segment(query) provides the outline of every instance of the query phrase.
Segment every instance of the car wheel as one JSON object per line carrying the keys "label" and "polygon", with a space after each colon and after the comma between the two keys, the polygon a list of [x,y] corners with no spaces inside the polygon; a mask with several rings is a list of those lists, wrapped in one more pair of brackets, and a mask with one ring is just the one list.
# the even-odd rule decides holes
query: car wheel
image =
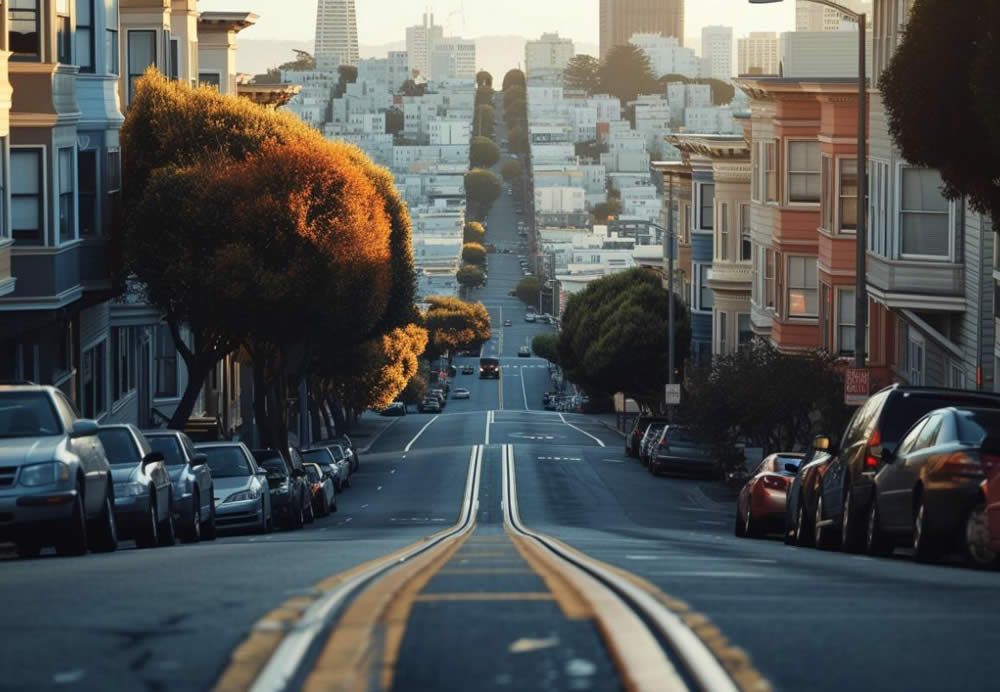
{"label": "car wheel", "polygon": [[258,534],[265,534],[269,533],[269,519],[266,514],[266,509],[263,497],[260,502],[261,524],[257,531]]}
{"label": "car wheel", "polygon": [[305,511],[304,523],[308,524],[312,524],[315,520],[315,515],[311,501],[307,507]]}
{"label": "car wheel", "polygon": [[914,557],[920,562],[933,562],[939,557],[940,551],[938,546],[928,530],[928,521],[926,507],[922,496],[914,516],[913,539],[913,545]]}
{"label": "car wheel", "polygon": [[843,512],[841,526],[841,548],[846,552],[859,552],[863,546],[863,536],[859,530],[860,526],[860,518],[854,506],[855,504],[852,498],[853,494],[849,485],[844,491]]}
{"label": "car wheel", "polygon": [[747,537],[752,538],[760,538],[763,534],[760,522],[755,521],[752,514],[752,508],[750,502],[748,501],[745,513],[744,522],[744,532]]}
{"label": "car wheel", "polygon": [[155,502],[155,498],[151,496],[148,508],[148,519],[147,526],[139,529],[136,536],[136,543],[139,548],[148,548],[158,545],[159,541],[159,523],[157,519],[157,511]]}
{"label": "car wheel", "polygon": [[57,554],[65,556],[76,556],[85,554],[87,550],[87,524],[84,509],[83,492],[82,487],[78,485],[71,512],[71,517],[68,522],[64,535],[60,536],[55,546]]}
{"label": "car wheel", "polygon": [[986,520],[985,502],[980,502],[970,511],[966,521],[963,537],[966,556],[971,564],[975,567],[983,569],[995,569],[1000,566],[1000,556],[988,547],[988,543],[990,536]]}
{"label": "car wheel", "polygon": [[100,515],[93,525],[92,536],[92,549],[96,552],[114,552],[118,546],[117,526],[114,517],[112,497],[110,487],[106,492],[104,507]]}
{"label": "car wheel", "polygon": [[811,528],[808,524],[808,517],[803,500],[800,498],[796,514],[796,518],[793,544],[800,547],[807,547],[812,544],[813,534]]}
{"label": "car wheel", "polygon": [[734,535],[738,537],[745,537],[745,522],[741,514],[738,501],[737,505],[736,514],[734,522]]}
{"label": "car wheel", "polygon": [[185,532],[184,540],[187,542],[195,543],[200,541],[202,536],[201,531],[201,527],[202,523],[201,519],[200,498],[196,492],[192,497],[193,502],[192,519],[191,524]]}
{"label": "car wheel", "polygon": [[889,555],[893,552],[894,546],[892,542],[882,529],[878,505],[877,493],[874,493],[868,514],[866,541],[866,552],[870,555],[884,557]]}
{"label": "car wheel", "polygon": [[36,539],[21,539],[16,544],[17,555],[21,558],[31,558],[38,557],[41,551],[41,545]]}
{"label": "car wheel", "polygon": [[292,529],[301,529],[305,523],[305,511],[300,502],[300,505],[296,513],[294,506],[290,512],[290,518],[289,522]]}
{"label": "car wheel", "polygon": [[163,547],[172,546],[176,544],[176,527],[174,519],[172,497],[168,495],[167,517],[159,528],[159,545]]}
{"label": "car wheel", "polygon": [[216,517],[216,511],[214,501],[214,488],[210,490],[210,496],[213,497],[213,501],[210,505],[209,514],[209,518],[201,530],[202,540],[212,541],[215,540],[217,536]]}
{"label": "car wheel", "polygon": [[832,532],[828,526],[822,526],[823,516],[823,499],[821,493],[817,500],[813,529],[813,541],[815,548],[823,550],[830,550],[833,546],[833,541]]}

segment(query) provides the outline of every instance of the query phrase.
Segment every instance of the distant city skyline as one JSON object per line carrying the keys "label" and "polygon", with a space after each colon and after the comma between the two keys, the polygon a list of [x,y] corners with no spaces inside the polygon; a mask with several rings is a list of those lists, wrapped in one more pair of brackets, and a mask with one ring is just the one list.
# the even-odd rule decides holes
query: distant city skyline
{"label": "distant city skyline", "polygon": [[[483,36],[512,35],[536,38],[545,32],[558,31],[562,36],[590,44],[597,44],[599,39],[598,0],[550,0],[544,4],[532,0],[506,0],[499,12],[496,3],[485,0],[464,0],[464,20],[456,12],[461,0],[439,0],[422,4],[407,0],[365,0],[357,3],[358,41],[363,45],[378,45],[406,39],[406,27],[418,24],[425,9],[434,11],[436,23],[443,25],[447,33],[468,38]],[[745,0],[688,0],[685,10],[685,38],[700,38],[702,27],[710,25],[732,26],[737,37],[753,31],[790,31],[795,29],[795,1],[790,0],[772,5],[751,5]],[[200,0],[199,7],[202,11],[250,10],[260,16],[257,24],[241,33],[241,39],[313,41],[316,13],[316,0],[299,0],[291,4],[285,0]]]}

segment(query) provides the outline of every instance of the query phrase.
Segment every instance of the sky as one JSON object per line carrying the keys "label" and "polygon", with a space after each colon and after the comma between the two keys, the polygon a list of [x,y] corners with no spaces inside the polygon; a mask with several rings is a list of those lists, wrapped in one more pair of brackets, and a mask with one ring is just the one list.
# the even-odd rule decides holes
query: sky
{"label": "sky", "polygon": [[[449,33],[471,38],[486,35],[517,35],[532,38],[544,32],[558,31],[562,36],[589,43],[598,43],[598,0],[502,0],[426,0],[426,5],[434,11],[436,23],[445,25]],[[733,26],[737,38],[751,31],[788,31],[794,29],[794,0],[789,0],[771,5],[750,5],[747,0],[686,0],[685,34],[689,37],[699,37],[702,26],[717,24]],[[313,40],[316,0],[200,0],[199,7],[203,11],[252,11],[260,16],[256,25],[240,33],[242,39]],[[425,5],[419,0],[356,0],[359,42],[366,45],[379,45],[405,39],[405,27],[419,23]],[[448,15],[464,5],[464,24],[459,14]]]}

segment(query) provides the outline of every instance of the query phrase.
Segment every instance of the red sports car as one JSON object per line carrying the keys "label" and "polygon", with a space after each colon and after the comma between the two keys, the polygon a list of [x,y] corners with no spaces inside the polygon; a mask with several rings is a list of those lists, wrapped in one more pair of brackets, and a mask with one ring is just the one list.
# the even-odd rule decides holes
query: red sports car
{"label": "red sports car", "polygon": [[737,508],[734,531],[737,536],[759,537],[771,530],[776,531],[784,528],[786,505],[786,494],[797,472],[804,455],[795,453],[778,453],[766,457],[757,468],[741,490],[737,502]]}

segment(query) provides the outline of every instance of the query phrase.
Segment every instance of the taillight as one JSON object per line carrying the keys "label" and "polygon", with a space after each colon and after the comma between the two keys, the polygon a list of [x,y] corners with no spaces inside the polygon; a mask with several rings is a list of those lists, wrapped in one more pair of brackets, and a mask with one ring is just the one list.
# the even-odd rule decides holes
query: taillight
{"label": "taillight", "polygon": [[877,428],[870,437],[866,445],[865,454],[865,466],[868,468],[878,468],[880,461],[872,455],[872,449],[881,445],[881,437],[880,432]]}
{"label": "taillight", "polygon": [[667,435],[664,435],[660,442],[659,446],[662,448],[666,448],[669,447],[669,443]]}
{"label": "taillight", "polygon": [[946,458],[942,465],[942,471],[955,476],[970,478],[980,478],[984,476],[984,464],[961,453],[955,453]]}
{"label": "taillight", "polygon": [[980,457],[982,465],[987,469],[1000,468],[1000,456],[991,454],[981,454]]}
{"label": "taillight", "polygon": [[778,476],[763,476],[761,481],[764,487],[776,490],[787,490],[788,482],[785,478]]}

